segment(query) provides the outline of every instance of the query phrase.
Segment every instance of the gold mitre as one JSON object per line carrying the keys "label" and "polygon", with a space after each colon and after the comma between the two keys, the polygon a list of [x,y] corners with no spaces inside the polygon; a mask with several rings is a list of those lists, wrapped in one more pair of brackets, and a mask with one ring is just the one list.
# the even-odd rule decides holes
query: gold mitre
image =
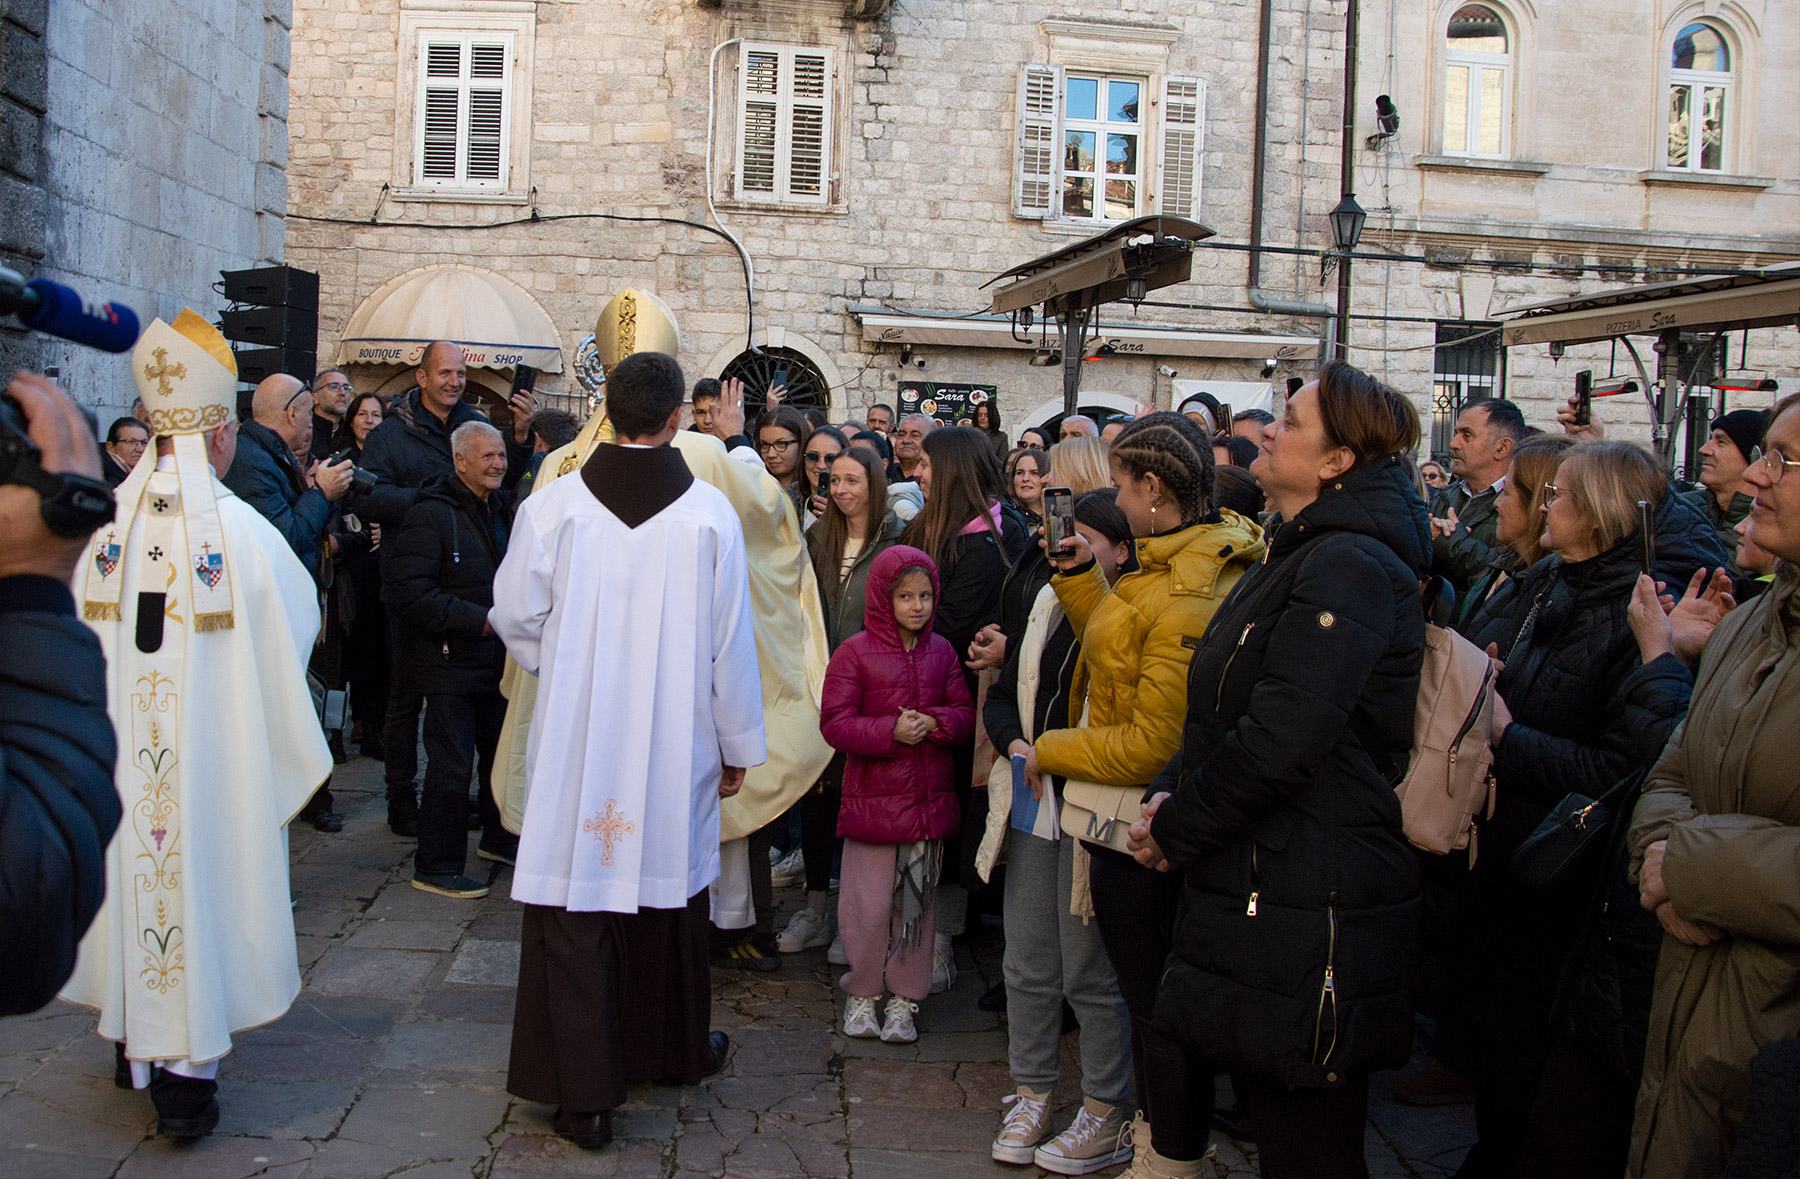
{"label": "gold mitre", "polygon": [[233,352],[218,329],[190,309],[184,309],[171,325],[158,317],[144,332],[132,354],[132,375],[145,405],[152,433],[159,436],[199,433],[219,426],[235,417],[237,368]]}
{"label": "gold mitre", "polygon": [[679,331],[672,311],[656,295],[628,287],[615,296],[600,312],[594,331],[599,360],[607,371],[627,356],[639,351],[658,351],[678,358],[680,347]]}

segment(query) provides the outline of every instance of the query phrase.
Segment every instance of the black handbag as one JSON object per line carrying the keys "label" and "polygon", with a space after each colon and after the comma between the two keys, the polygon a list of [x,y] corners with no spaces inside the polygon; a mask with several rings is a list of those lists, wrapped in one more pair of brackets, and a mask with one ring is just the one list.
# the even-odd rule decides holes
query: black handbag
{"label": "black handbag", "polygon": [[1597,798],[1577,793],[1567,794],[1517,848],[1510,862],[1514,877],[1528,890],[1543,897],[1585,892],[1591,887],[1605,852],[1607,835],[1615,820],[1618,803],[1641,777],[1634,774]]}

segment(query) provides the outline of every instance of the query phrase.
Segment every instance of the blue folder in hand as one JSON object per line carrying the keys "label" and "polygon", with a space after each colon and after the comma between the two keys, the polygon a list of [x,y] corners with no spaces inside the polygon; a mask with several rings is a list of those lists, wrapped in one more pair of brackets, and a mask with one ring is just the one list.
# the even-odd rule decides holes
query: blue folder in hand
{"label": "blue folder in hand", "polygon": [[1051,778],[1043,775],[1044,798],[1035,797],[1026,777],[1026,758],[1022,753],[1011,756],[1013,791],[1009,822],[1013,829],[1055,842],[1061,834],[1056,812],[1056,800]]}

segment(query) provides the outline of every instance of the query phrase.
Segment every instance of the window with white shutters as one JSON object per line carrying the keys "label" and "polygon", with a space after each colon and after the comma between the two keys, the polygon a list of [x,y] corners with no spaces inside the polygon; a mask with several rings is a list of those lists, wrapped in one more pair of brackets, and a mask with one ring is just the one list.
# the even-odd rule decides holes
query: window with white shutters
{"label": "window with white shutters", "polygon": [[413,180],[415,186],[473,190],[506,190],[509,164],[513,51],[511,35],[500,33],[452,33],[433,31],[421,34]]}
{"label": "window with white shutters", "polygon": [[746,43],[741,50],[739,73],[738,142],[735,194],[741,200],[793,204],[828,204],[831,196],[831,157],[833,65],[831,49]]}
{"label": "window with white shutters", "polygon": [[[1200,78],[1171,76],[1152,78],[1121,76],[1069,67],[1031,64],[1020,70],[1012,210],[1017,217],[1075,222],[1112,223],[1155,212],[1192,218],[1200,213],[1205,84]],[[1145,96],[1157,95],[1154,113],[1143,110]]]}
{"label": "window with white shutters", "polygon": [[1162,149],[1158,191],[1154,211],[1172,216],[1198,218],[1201,207],[1201,153],[1204,129],[1205,83],[1197,78],[1170,76],[1163,78],[1161,120]]}

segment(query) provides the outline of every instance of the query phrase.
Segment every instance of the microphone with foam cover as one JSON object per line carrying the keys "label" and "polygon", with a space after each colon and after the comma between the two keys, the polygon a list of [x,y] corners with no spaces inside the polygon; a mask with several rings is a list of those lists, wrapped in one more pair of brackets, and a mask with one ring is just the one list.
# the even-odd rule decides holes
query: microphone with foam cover
{"label": "microphone with foam cover", "polygon": [[26,282],[15,272],[0,267],[0,314],[15,314],[26,327],[107,352],[120,353],[128,351],[135,345],[140,333],[139,319],[131,308],[119,303],[91,303],[72,288],[40,278]]}

